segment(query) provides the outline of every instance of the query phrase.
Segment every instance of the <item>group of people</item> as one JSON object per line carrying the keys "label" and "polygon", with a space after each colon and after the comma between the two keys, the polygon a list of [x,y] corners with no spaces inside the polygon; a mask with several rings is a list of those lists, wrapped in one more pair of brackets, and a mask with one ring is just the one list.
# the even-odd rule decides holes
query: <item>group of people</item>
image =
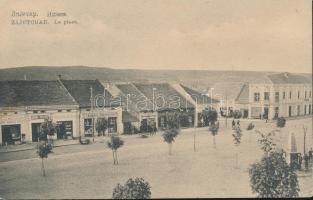
{"label": "group of people", "polygon": [[238,119],[236,123],[234,119],[232,121],[232,126],[233,130],[236,126],[236,124],[239,128],[240,126],[240,121]]}

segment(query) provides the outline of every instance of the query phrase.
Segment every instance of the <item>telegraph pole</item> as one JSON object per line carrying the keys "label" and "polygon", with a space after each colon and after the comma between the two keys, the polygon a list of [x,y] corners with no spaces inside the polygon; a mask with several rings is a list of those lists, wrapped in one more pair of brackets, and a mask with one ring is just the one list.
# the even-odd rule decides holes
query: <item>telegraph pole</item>
{"label": "telegraph pole", "polygon": [[94,141],[94,123],[93,108],[93,89],[94,88],[90,87],[91,98],[90,99],[91,105],[91,109],[92,123],[92,131],[93,143]]}

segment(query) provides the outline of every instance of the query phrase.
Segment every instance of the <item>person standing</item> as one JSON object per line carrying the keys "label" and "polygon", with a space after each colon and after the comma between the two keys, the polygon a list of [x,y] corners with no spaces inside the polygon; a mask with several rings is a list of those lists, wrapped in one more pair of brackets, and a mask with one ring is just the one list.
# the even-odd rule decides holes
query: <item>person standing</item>
{"label": "person standing", "polygon": [[235,126],[235,120],[233,118],[232,125],[233,130]]}

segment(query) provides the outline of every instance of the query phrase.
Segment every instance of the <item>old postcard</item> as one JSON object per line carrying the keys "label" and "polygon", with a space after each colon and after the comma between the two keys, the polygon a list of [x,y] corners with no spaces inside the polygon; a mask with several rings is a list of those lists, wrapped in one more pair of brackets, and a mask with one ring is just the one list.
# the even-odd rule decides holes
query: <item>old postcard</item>
{"label": "old postcard", "polygon": [[0,199],[118,199],[251,197],[269,198],[313,197],[312,64],[312,0],[83,0],[30,0],[26,1],[10,0],[0,0]]}

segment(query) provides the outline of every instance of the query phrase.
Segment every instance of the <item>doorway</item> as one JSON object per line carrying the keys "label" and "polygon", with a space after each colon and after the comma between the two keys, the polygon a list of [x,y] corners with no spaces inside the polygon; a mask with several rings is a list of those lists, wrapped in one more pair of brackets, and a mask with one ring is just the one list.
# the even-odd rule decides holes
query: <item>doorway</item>
{"label": "doorway", "polygon": [[289,117],[293,116],[292,115],[292,106],[289,106]]}
{"label": "doorway", "polygon": [[38,142],[39,137],[41,129],[41,123],[32,123],[32,142]]}

